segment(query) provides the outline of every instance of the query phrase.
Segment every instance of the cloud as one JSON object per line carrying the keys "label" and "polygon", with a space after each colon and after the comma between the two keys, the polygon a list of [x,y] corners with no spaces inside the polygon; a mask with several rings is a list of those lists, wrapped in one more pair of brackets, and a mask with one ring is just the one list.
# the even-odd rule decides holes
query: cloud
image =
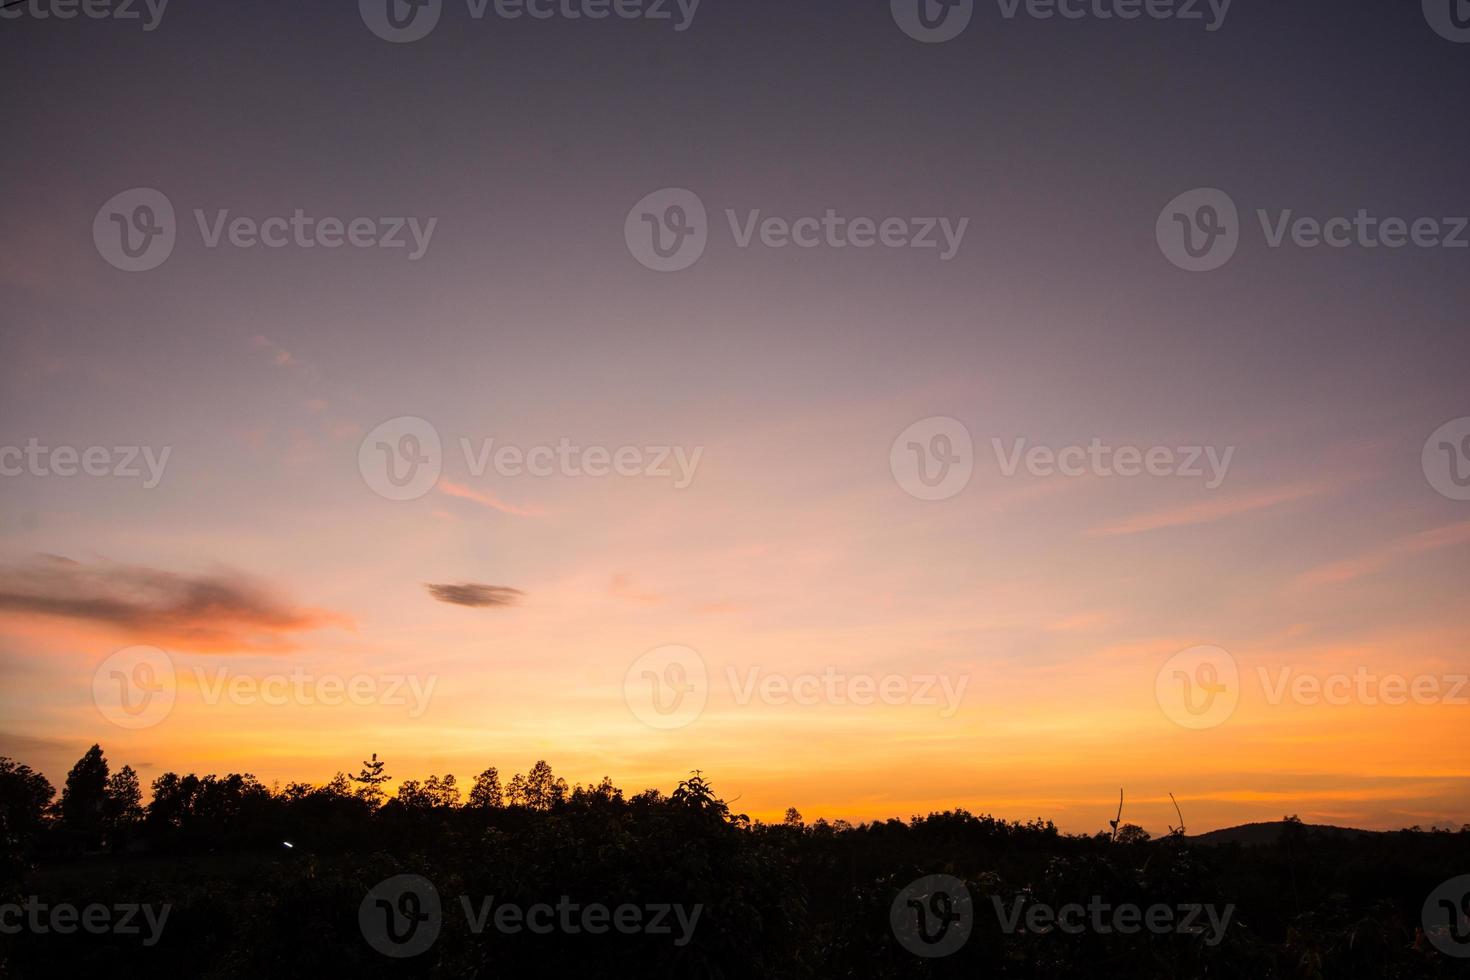
{"label": "cloud", "polygon": [[476,583],[465,583],[461,584],[426,584],[426,588],[435,599],[445,603],[476,608],[493,607],[504,607],[516,605],[524,595],[523,591],[511,587],[487,585]]}
{"label": "cloud", "polygon": [[612,576],[608,588],[609,595],[622,600],[643,604],[656,604],[662,602],[664,597],[656,592],[639,589],[634,586],[632,576],[626,573],[617,573]]}
{"label": "cloud", "polygon": [[516,516],[541,516],[543,512],[538,508],[524,508],[501,501],[491,495],[476,491],[463,485],[441,478],[436,487],[438,491],[448,496],[469,500],[482,506]]}
{"label": "cloud", "polygon": [[1188,505],[1139,514],[1113,524],[1092,528],[1086,533],[1091,536],[1113,536],[1139,533],[1162,528],[1210,523],[1231,517],[1326,493],[1330,488],[1321,484],[1299,484],[1259,492],[1245,496],[1232,498],[1213,498]]}
{"label": "cloud", "polygon": [[354,438],[360,435],[363,430],[355,423],[343,420],[334,420],[327,425],[327,432],[334,440],[343,441]]}
{"label": "cloud", "polygon": [[106,562],[87,564],[48,554],[26,564],[0,567],[0,614],[49,617],[102,625],[174,649],[218,652],[231,650],[282,651],[296,647],[289,635],[335,626],[351,628],[351,622],[346,616],[315,608],[299,606],[273,592],[257,579],[223,568],[207,574],[183,574],[134,565]]}
{"label": "cloud", "polygon": [[1374,573],[1404,558],[1470,542],[1470,521],[1463,521],[1399,538],[1357,557],[1320,566],[1303,573],[1298,580],[1301,584],[1312,586],[1343,583]]}
{"label": "cloud", "polygon": [[272,362],[277,366],[296,373],[310,379],[315,378],[315,372],[311,366],[303,362],[290,352],[269,338],[262,335],[256,335],[251,338],[251,342],[254,347],[267,352]]}

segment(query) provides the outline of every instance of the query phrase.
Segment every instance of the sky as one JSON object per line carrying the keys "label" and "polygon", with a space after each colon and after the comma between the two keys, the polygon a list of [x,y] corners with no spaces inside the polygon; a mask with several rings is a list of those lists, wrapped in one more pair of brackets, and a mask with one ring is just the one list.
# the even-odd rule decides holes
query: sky
{"label": "sky", "polygon": [[695,768],[750,816],[874,820],[958,807],[1090,833],[1123,814],[1159,834],[1183,816],[1191,832],[1280,817],[1377,829],[1470,823],[1470,633],[1462,603],[1470,562],[1470,344],[1464,113],[1470,46],[1438,3],[1151,6],[1187,16],[1101,17],[1120,5],[963,4],[932,30],[906,2],[623,4],[603,19],[580,0],[522,8],[443,0],[436,23],[387,3],[89,6],[107,16],[60,19],[51,0],[0,10],[8,174],[0,210],[0,750],[57,782],[93,741],[148,782],[164,771],[251,772],[267,783],[325,779],[378,752],[395,780],[548,762],[569,781],[668,790]]}

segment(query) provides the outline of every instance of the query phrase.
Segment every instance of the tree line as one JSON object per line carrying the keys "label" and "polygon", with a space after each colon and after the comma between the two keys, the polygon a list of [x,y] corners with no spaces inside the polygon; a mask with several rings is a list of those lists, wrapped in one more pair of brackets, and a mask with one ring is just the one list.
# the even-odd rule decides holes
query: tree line
{"label": "tree line", "polygon": [[[264,785],[251,774],[161,774],[144,805],[138,777],[128,766],[113,772],[100,746],[92,746],[69,772],[59,794],[43,775],[11,759],[0,759],[0,906],[37,894],[50,903],[170,903],[168,934],[152,949],[109,936],[0,933],[0,975],[277,976],[523,975],[744,977],[1212,977],[1461,977],[1463,964],[1426,942],[1420,915],[1427,897],[1448,877],[1470,869],[1470,832],[1412,830],[1361,837],[1324,835],[1293,820],[1276,843],[1204,845],[1177,831],[1153,839],[1109,811],[1108,830],[1064,835],[1048,820],[1009,821],[960,809],[857,824],[804,819],[794,808],[770,825],[735,811],[697,769],[666,794],[654,788],[627,795],[609,780],[571,786],[544,761],[506,780],[491,766],[464,785],[448,774],[393,783],[386,760],[376,756],[322,784]],[[362,939],[358,907],[378,883],[403,874],[431,881],[452,913],[463,896],[509,903],[670,903],[703,909],[693,941],[680,948],[648,934],[544,937],[467,932],[464,919],[447,914],[433,950],[406,962],[385,958]],[[1091,902],[1234,908],[1231,924],[1217,945],[1186,931],[1141,936],[1006,929],[991,911]],[[960,879],[975,901],[974,933],[962,949],[941,959],[921,960],[894,938],[894,906],[916,882],[934,874]]]}
{"label": "tree line", "polygon": [[[40,850],[55,854],[123,851],[138,843],[183,845],[193,841],[210,841],[216,846],[266,840],[278,831],[322,829],[322,837],[338,833],[353,822],[377,814],[382,822],[445,811],[485,812],[511,810],[546,812],[559,808],[625,803],[623,792],[607,776],[595,784],[570,786],[544,759],[504,783],[496,766],[487,767],[463,788],[453,774],[401,781],[391,797],[384,787],[392,778],[375,752],[355,775],[339,772],[322,785],[299,781],[268,787],[250,773],[196,775],[165,772],[153,780],[146,806],[136,770],[126,764],[113,773],[101,745],[94,744],[69,771],[59,796],[44,775],[8,757],[0,756],[0,838],[11,861]],[[633,798],[635,804],[656,804],[664,799],[660,791],[651,788]],[[706,784],[697,774],[680,789],[704,797]]]}

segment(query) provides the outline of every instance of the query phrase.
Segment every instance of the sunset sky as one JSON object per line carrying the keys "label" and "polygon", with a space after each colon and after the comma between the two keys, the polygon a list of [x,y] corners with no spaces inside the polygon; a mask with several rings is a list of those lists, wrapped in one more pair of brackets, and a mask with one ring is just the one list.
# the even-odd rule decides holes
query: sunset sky
{"label": "sunset sky", "polygon": [[[1295,814],[1308,821],[1379,829],[1470,821],[1470,621],[1470,503],[1437,492],[1421,457],[1432,432],[1470,414],[1470,248],[1271,248],[1256,212],[1445,219],[1468,213],[1464,106],[1470,48],[1435,35],[1416,4],[1237,4],[1219,31],[1177,21],[1009,20],[985,3],[961,37],[929,45],[905,36],[884,4],[704,1],[691,22],[474,19],[450,0],[432,34],[407,44],[374,37],[353,3],[171,6],[155,30],[111,21],[0,20],[9,178],[0,196],[0,446],[168,448],[159,478],[51,474],[0,475],[0,751],[61,780],[92,741],[141,773],[250,771],[265,782],[322,781],[378,752],[395,778],[523,772],[542,757],[569,780],[668,790],[696,767],[751,817],[891,818],[955,807],[1094,833],[1127,793],[1124,819],[1164,833],[1177,797],[1191,832]],[[969,220],[960,249],[740,246],[725,213]],[[209,247],[196,218],[289,216],[298,208],[314,218],[436,220],[421,258],[408,248]],[[1189,476],[1008,475],[1000,445],[1234,448],[1218,486]],[[462,447],[678,447],[693,477],[479,474]],[[937,678],[965,686],[956,712],[931,704],[740,703],[737,679],[757,675]],[[1241,210],[1241,245],[1223,269],[1191,274],[1170,264],[1154,235],[1161,208],[1191,188],[1222,188]],[[212,703],[204,678],[373,677],[433,686],[422,714],[403,704]],[[164,649],[177,669],[178,699],[165,719],[136,731],[113,724],[94,703],[94,673],[116,651],[142,644]],[[631,255],[624,224],[642,198],[663,188],[688,188],[708,207],[708,249],[689,269],[660,274]],[[130,274],[106,262],[92,233],[104,203],[131,188],[156,188],[177,211],[177,245],[159,268]],[[651,727],[629,706],[624,679],[640,656],[671,644],[696,650],[708,668],[707,705],[684,727]],[[1161,708],[1155,682],[1171,656],[1201,645],[1226,650],[1239,667],[1238,707],[1221,725],[1191,730]],[[971,480],[946,500],[918,500],[889,465],[899,434],[931,418],[958,419],[974,440]],[[388,500],[359,464],[367,434],[400,416],[427,420],[443,442],[438,481],[415,500]],[[1272,702],[1268,683],[1293,674],[1437,677],[1450,697],[1424,704]]]}

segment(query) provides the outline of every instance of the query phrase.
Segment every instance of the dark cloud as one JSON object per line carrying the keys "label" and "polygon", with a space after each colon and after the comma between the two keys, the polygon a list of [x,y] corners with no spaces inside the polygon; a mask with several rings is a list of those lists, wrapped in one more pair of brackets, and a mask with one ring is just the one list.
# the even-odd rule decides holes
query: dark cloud
{"label": "dark cloud", "polygon": [[299,606],[279,596],[258,580],[223,568],[207,574],[183,574],[134,565],[105,562],[86,564],[58,556],[44,555],[24,565],[0,566],[0,613],[37,615],[102,624],[170,647],[213,651],[290,649],[293,645],[287,635],[335,625],[351,625],[345,617],[325,610]]}
{"label": "dark cloud", "polygon": [[510,587],[496,586],[474,583],[461,584],[426,584],[427,591],[437,600],[446,603],[477,608],[488,607],[504,607],[517,604],[524,594],[521,590]]}
{"label": "dark cloud", "polygon": [[7,757],[22,762],[41,753],[73,753],[78,757],[86,747],[78,740],[23,735],[0,731],[0,757]]}

